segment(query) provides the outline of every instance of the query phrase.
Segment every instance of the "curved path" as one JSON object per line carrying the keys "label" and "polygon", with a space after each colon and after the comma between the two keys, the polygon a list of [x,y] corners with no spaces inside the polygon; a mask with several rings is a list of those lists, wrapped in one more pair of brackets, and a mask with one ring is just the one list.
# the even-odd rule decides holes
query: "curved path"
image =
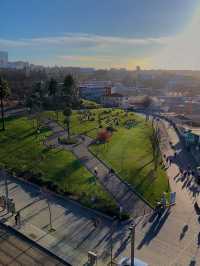
{"label": "curved path", "polygon": [[123,181],[115,174],[109,174],[109,169],[106,164],[101,161],[92,154],[88,149],[89,145],[91,144],[93,140],[86,136],[79,136],[79,143],[75,145],[62,145],[58,143],[58,137],[62,135],[63,137],[66,133],[60,125],[53,121],[48,121],[47,126],[53,131],[53,135],[46,140],[46,145],[59,146],[65,149],[73,152],[74,154],[89,171],[94,175],[95,175],[94,169],[97,168],[98,170],[97,177],[99,181],[105,189],[114,199],[118,205],[123,210],[128,213],[133,217],[141,216],[152,211],[152,208],[144,200],[140,198],[137,194],[127,183]]}

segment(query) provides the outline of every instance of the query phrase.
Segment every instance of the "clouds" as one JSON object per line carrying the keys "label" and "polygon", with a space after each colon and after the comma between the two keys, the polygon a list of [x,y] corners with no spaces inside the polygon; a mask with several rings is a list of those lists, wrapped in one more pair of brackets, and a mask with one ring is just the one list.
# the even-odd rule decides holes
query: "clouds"
{"label": "clouds", "polygon": [[[4,39],[0,39],[0,50],[16,51],[19,55],[18,59],[32,61],[30,62],[50,65],[62,65],[83,66],[85,67],[90,66],[98,68],[123,67],[132,68],[139,64],[145,68],[189,69],[200,69],[200,37],[198,34],[200,26],[200,10],[198,10],[189,25],[185,28],[183,32],[171,37],[145,38],[132,38],[79,33],[67,33],[62,36],[54,36],[38,38]],[[24,58],[19,56],[26,54]]]}
{"label": "clouds", "polygon": [[11,47],[33,47],[45,45],[53,46],[72,45],[76,44],[81,46],[82,45],[86,45],[98,47],[104,47],[116,45],[128,45],[132,46],[139,45],[143,46],[154,45],[161,45],[165,43],[168,38],[167,37],[159,38],[128,38],[109,36],[104,36],[88,34],[71,34],[69,33],[63,36],[48,37],[40,38],[20,39],[14,40],[4,39],[0,39],[0,47],[8,48]]}
{"label": "clouds", "polygon": [[144,61],[144,56],[149,56],[149,52],[158,50],[165,44],[168,38],[131,38],[111,36],[104,36],[92,34],[74,33],[68,33],[62,36],[57,36],[38,38],[29,38],[11,40],[7,39],[0,39],[0,49],[11,51],[15,50],[19,54],[25,54],[26,60],[36,63],[37,62],[44,64],[52,65],[56,64],[61,65],[74,65],[100,67],[105,67],[105,68],[118,66],[121,67],[126,67],[132,64],[129,62]]}

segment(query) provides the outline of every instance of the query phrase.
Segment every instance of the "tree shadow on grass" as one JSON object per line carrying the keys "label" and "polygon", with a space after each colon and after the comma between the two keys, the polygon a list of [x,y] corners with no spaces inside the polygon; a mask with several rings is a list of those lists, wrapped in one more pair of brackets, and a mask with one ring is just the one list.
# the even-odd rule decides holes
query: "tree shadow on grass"
{"label": "tree shadow on grass", "polygon": [[[80,160],[74,160],[70,163],[66,164],[66,167],[65,167],[58,171],[57,172],[53,181],[57,182],[56,183],[60,182],[58,183],[63,183],[64,180],[65,182],[66,177],[70,177],[73,173],[73,172],[78,171],[81,167],[82,169],[82,164],[78,161]],[[68,180],[67,178],[66,182]]]}
{"label": "tree shadow on grass", "polygon": [[151,185],[155,177],[154,176],[154,172],[153,170],[149,170],[149,172],[145,175],[144,176],[140,181],[135,187],[135,189],[140,191],[140,189],[146,182],[146,186],[148,186],[150,183]]}

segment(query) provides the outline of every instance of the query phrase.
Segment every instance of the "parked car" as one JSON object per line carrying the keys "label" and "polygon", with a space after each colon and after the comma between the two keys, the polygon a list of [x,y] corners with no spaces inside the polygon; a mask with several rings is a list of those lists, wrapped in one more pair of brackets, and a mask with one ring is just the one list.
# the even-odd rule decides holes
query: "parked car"
{"label": "parked car", "polygon": [[[131,266],[131,259],[128,257],[123,257],[118,263],[117,265],[120,266]],[[143,261],[140,260],[136,258],[134,260],[134,266],[148,266],[148,264]]]}

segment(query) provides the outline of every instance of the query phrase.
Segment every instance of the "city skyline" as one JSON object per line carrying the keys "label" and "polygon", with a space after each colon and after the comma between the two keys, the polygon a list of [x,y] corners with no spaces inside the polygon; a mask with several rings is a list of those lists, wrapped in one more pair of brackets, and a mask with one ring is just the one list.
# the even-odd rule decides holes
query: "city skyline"
{"label": "city skyline", "polygon": [[9,52],[11,62],[21,60],[36,64],[49,65],[90,67],[99,68],[123,68],[132,69],[139,65],[145,69],[157,68],[172,69],[200,69],[200,64],[198,58],[200,38],[196,34],[200,23],[199,16],[200,10],[199,1],[184,1],[177,0],[170,3],[160,3],[161,1],[156,1],[149,3],[146,1],[115,1],[96,3],[88,0],[83,3],[79,0],[66,2],[62,0],[56,2],[44,0],[41,4],[38,0],[27,3],[23,0],[19,1],[7,1],[3,0],[2,5],[4,12],[0,19],[1,30],[0,31],[0,50]]}

